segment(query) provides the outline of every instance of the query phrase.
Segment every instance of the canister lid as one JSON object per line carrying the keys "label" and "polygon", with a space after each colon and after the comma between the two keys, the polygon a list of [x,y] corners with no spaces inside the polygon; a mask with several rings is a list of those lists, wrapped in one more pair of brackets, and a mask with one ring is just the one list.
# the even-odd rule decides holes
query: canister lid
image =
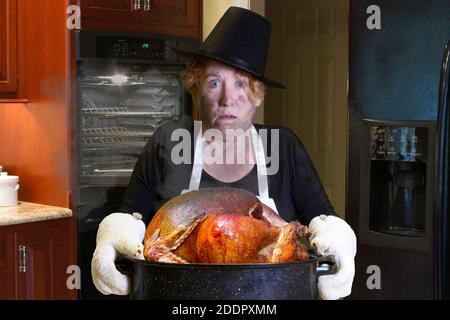
{"label": "canister lid", "polygon": [[16,182],[16,184],[19,180],[19,177],[17,176],[11,176],[6,172],[1,172],[0,175],[0,183],[3,182]]}

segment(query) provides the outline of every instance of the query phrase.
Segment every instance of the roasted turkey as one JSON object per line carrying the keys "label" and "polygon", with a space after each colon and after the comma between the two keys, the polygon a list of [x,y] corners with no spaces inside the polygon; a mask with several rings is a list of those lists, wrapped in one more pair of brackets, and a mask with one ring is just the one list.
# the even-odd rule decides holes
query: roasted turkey
{"label": "roasted turkey", "polygon": [[296,221],[288,223],[269,207],[261,203],[255,195],[242,189],[226,188],[206,188],[180,195],[166,202],[158,211],[147,228],[144,240],[144,255],[147,260],[172,263],[217,263],[221,264],[252,263],[278,263],[309,259],[308,251],[305,245],[301,243],[302,238],[309,236],[308,228]]}

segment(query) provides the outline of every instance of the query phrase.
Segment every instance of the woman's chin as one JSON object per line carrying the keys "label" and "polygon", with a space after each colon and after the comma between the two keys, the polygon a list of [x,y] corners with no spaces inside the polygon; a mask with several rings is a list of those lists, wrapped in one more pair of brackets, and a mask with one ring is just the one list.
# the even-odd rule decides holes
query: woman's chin
{"label": "woman's chin", "polygon": [[239,128],[239,124],[237,120],[238,119],[217,119],[214,123],[214,128],[222,131],[228,129],[237,129]]}

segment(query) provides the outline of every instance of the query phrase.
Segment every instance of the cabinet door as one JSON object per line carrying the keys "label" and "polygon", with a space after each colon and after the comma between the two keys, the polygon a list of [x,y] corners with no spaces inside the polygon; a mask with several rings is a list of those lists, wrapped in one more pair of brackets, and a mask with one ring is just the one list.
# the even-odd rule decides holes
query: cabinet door
{"label": "cabinet door", "polygon": [[59,262],[63,253],[63,234],[60,223],[56,222],[48,222],[46,223],[34,223],[28,224],[27,228],[18,230],[15,237],[16,262],[17,270],[16,269],[17,279],[16,298],[30,300],[39,299],[57,299],[61,297],[66,281],[66,274],[64,269]]}
{"label": "cabinet door", "polygon": [[144,11],[143,16],[143,23],[150,24],[154,24],[178,27],[183,27],[194,28],[198,22],[199,0],[142,0],[144,5],[143,8]]}
{"label": "cabinet door", "polygon": [[17,0],[0,0],[0,92],[16,92],[17,90],[17,46]]}
{"label": "cabinet door", "polygon": [[[81,27],[85,30],[112,30],[130,32],[152,33],[179,36],[201,39],[201,0],[112,0],[108,1],[100,0],[79,0],[81,8]],[[134,6],[138,4],[138,9]]]}
{"label": "cabinet door", "polygon": [[109,1],[101,0],[81,0],[80,2],[82,22],[82,29],[84,20],[106,21],[123,22],[139,22],[141,16],[141,12],[140,8],[135,6],[141,3],[140,0],[107,0]]}
{"label": "cabinet door", "polygon": [[0,230],[0,300],[11,300],[15,298],[15,283],[14,253],[14,233],[9,231]]}

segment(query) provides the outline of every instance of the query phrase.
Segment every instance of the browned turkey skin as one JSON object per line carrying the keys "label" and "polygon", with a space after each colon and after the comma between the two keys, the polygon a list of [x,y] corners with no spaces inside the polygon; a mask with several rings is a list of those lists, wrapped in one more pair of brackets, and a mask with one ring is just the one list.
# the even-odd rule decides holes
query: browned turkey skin
{"label": "browned turkey skin", "polygon": [[226,264],[249,263],[277,263],[306,260],[309,256],[306,246],[301,243],[301,238],[309,236],[308,228],[297,222],[287,223],[275,212],[267,206],[261,203],[256,196],[245,190],[229,188],[205,188],[178,196],[170,200],[158,210],[147,229],[144,241],[144,255],[147,260],[172,263],[213,263]]}

